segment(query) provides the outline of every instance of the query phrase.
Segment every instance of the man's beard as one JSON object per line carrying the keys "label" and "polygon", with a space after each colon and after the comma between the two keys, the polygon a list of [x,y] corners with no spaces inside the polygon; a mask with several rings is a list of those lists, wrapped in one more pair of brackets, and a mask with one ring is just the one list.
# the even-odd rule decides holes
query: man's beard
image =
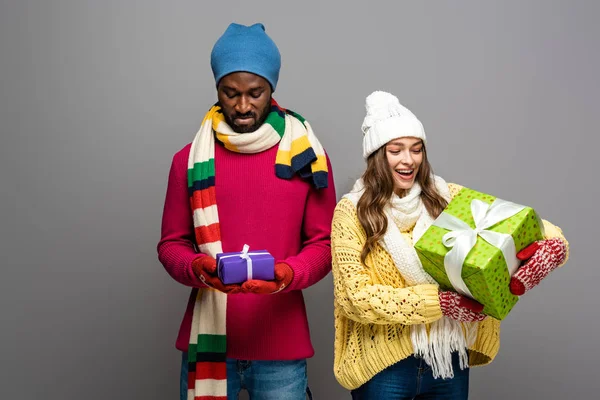
{"label": "man's beard", "polygon": [[[263,125],[268,116],[270,112],[271,106],[271,102],[270,100],[260,114],[260,118],[258,118],[257,113],[251,111],[243,114],[235,112],[228,115],[224,113],[224,118],[226,123],[231,127],[234,132],[239,133],[248,133],[256,131],[259,127]],[[238,125],[234,122],[236,118],[243,118],[246,117],[250,117],[254,119],[255,123],[251,125]]]}

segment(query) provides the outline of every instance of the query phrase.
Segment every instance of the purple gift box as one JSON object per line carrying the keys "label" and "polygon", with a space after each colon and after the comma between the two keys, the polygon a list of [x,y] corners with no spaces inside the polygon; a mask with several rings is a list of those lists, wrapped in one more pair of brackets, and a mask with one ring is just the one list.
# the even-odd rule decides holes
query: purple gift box
{"label": "purple gift box", "polygon": [[268,251],[264,250],[248,251],[249,247],[245,244],[242,252],[236,252],[220,253],[216,255],[218,276],[224,284],[229,284],[242,283],[250,279],[267,280],[274,280],[274,269],[275,261],[272,255]]}

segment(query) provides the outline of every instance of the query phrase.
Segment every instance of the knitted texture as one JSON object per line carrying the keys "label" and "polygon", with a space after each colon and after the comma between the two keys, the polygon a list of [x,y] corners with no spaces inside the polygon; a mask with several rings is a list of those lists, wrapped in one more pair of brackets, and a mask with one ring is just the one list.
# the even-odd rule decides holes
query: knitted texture
{"label": "knitted texture", "polygon": [[[314,353],[309,332],[305,304],[302,290],[317,283],[331,271],[330,231],[336,196],[332,173],[329,173],[328,189],[317,189],[309,182],[297,177],[288,181],[273,175],[273,163],[278,149],[274,147],[261,153],[251,154],[234,153],[217,144],[215,148],[215,162],[216,200],[221,210],[228,210],[218,215],[224,252],[240,251],[245,243],[256,249],[267,249],[277,261],[283,261],[291,267],[294,273],[293,281],[280,293],[268,296],[239,294],[227,296],[227,357],[246,360],[276,360],[310,358]],[[191,144],[187,144],[173,156],[167,184],[160,238],[157,246],[158,256],[167,273],[179,284],[191,289],[190,300],[182,310],[182,319],[175,347],[182,352],[188,350],[193,308],[198,288],[206,287],[194,272],[193,262],[205,256],[198,253],[194,239],[194,229],[187,187],[187,167]],[[252,343],[248,346],[247,333],[252,331]],[[256,186],[261,190],[248,190]],[[328,169],[332,170],[328,159]]]}
{"label": "knitted texture", "polygon": [[249,280],[243,283],[241,287],[242,290],[247,293],[262,294],[272,294],[277,293],[285,289],[290,284],[293,279],[293,271],[290,266],[283,262],[275,263],[274,270],[274,280],[270,281],[256,280]]}
{"label": "knitted texture", "polygon": [[537,285],[552,271],[565,262],[567,255],[567,251],[568,247],[566,242],[557,238],[553,239],[538,241],[529,246],[521,251],[517,256],[520,260],[526,260],[525,264],[518,269],[516,273],[512,276],[510,284],[511,292],[516,295],[522,295]]}
{"label": "knitted texture", "polygon": [[207,286],[228,294],[233,294],[241,292],[243,288],[238,284],[233,284],[225,285],[218,276],[216,260],[210,256],[202,256],[204,257],[199,257],[192,262],[192,268],[196,276]]}
{"label": "knitted texture", "polygon": [[456,292],[448,291],[443,291],[439,293],[439,300],[443,315],[458,321],[469,322],[482,321],[487,316],[479,313],[483,310],[483,306],[475,301]]}
{"label": "knitted texture", "polygon": [[[402,276],[408,286],[415,286],[427,284],[436,284],[435,280],[424,270],[417,254],[411,242],[404,239],[401,234],[412,229],[414,236],[420,236],[432,224],[433,220],[427,211],[421,198],[421,186],[417,183],[401,198],[393,194],[385,211],[388,222],[387,230],[380,242],[383,248],[389,253]],[[443,315],[450,317],[440,319],[428,325],[422,324],[413,324],[410,328],[414,354],[422,357],[431,368],[434,378],[451,378],[455,375],[452,363],[453,352],[458,352],[459,360],[459,366],[462,370],[468,366],[468,340],[474,338],[476,334],[476,325],[468,324],[462,324],[460,320],[449,318],[453,315],[459,315],[451,301],[445,303],[452,308],[444,310],[452,312]],[[450,200],[450,195],[447,183],[440,176],[433,176],[435,186],[444,199]],[[344,196],[357,205],[363,191],[358,189],[364,185],[360,178],[350,193]]]}
{"label": "knitted texture", "polygon": [[[360,260],[360,254],[366,241],[366,235],[357,217],[355,205],[348,199],[343,199],[338,204],[334,213],[331,237],[334,290],[335,337],[334,374],[341,385],[350,390],[357,388],[384,369],[413,354],[409,325],[424,323],[428,324],[441,318],[442,313],[438,296],[438,286],[434,284],[408,286],[390,256],[379,244],[368,255],[364,265]],[[477,323],[477,335],[469,350],[469,366],[475,366],[489,364],[497,354],[499,347],[500,322],[494,318],[488,317]],[[559,229],[544,220],[545,233],[549,237],[563,237]],[[452,197],[462,189],[460,185],[448,184]],[[405,240],[413,244],[413,231],[401,232]]]}
{"label": "knitted texture", "polygon": [[422,139],[423,143],[426,143],[426,135],[422,124],[414,114],[400,103],[397,97],[389,93],[381,91],[375,91],[368,96],[365,103],[366,113],[362,126],[363,136],[363,156],[366,160],[371,154],[391,140],[402,137],[413,137]]}
{"label": "knitted texture", "polygon": [[[220,106],[215,105],[208,111],[192,144],[188,161],[188,189],[193,217],[196,243],[201,252],[213,258],[219,253],[223,253],[215,188],[215,137],[229,150],[242,153],[259,153],[279,144],[274,173],[281,178],[290,179],[297,173],[305,178],[311,177],[315,187],[322,188],[327,187],[327,163],[323,149],[307,123],[299,115],[282,110],[273,99],[271,110],[264,124],[255,132],[244,134],[235,133],[225,122]],[[213,396],[215,400],[227,397],[226,372],[226,320],[227,294],[209,287],[198,291],[193,310],[190,339],[188,350],[189,358],[189,381],[188,388],[189,396]]]}
{"label": "knitted texture", "polygon": [[[292,111],[281,107],[272,98],[271,103],[271,109],[263,125],[253,132],[240,134],[234,131],[226,124],[220,106],[214,105],[205,117],[205,122],[210,119],[216,139],[220,142],[229,150],[241,153],[257,153],[278,145],[278,149],[275,164],[275,174],[280,178],[289,180],[296,175],[306,179],[311,179],[316,188],[323,188],[327,187],[328,168],[324,150],[308,122],[300,115]],[[213,134],[204,136],[204,140],[197,137],[198,144],[208,147],[204,151],[208,150],[213,140]],[[210,166],[199,165],[200,171],[194,171],[203,174],[204,168],[208,174],[214,174],[214,160]],[[211,123],[202,124],[210,131]]]}
{"label": "knitted texture", "polygon": [[221,37],[216,42],[211,52],[211,66],[216,84],[225,76],[234,72],[249,72],[265,78],[270,84],[274,92],[279,78],[281,63],[281,55],[274,41],[266,34],[264,24],[258,23],[248,26],[231,23]]}

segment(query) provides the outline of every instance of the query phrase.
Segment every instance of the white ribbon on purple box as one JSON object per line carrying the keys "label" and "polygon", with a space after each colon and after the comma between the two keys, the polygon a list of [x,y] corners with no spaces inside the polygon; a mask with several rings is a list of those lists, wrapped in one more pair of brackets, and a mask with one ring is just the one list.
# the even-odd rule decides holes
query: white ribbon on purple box
{"label": "white ribbon on purple box", "polygon": [[247,280],[253,279],[253,266],[252,262],[251,255],[265,255],[271,253],[265,252],[249,252],[249,245],[244,244],[241,254],[233,254],[220,257],[219,262],[218,268],[220,269],[222,260],[226,258],[237,257],[241,258],[246,260],[247,274]]}
{"label": "white ribbon on purple box", "polygon": [[475,225],[475,229],[471,228],[468,224],[458,218],[444,212],[434,221],[433,225],[449,230],[443,237],[443,244],[452,249],[445,255],[444,264],[447,276],[456,291],[469,297],[474,298],[462,278],[462,272],[463,264],[469,253],[475,245],[478,235],[492,245],[500,249],[506,261],[508,271],[511,276],[517,269],[520,263],[516,256],[516,246],[511,235],[491,231],[487,229],[500,222],[511,217],[526,208],[517,204],[496,198],[491,205],[475,198],[471,203],[471,211]]}

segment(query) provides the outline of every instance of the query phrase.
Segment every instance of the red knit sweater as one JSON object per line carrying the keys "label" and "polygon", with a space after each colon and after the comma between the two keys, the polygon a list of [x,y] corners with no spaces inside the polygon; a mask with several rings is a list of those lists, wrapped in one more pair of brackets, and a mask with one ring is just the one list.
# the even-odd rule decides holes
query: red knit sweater
{"label": "red knit sweater", "polygon": [[[244,154],[232,152],[217,143],[215,149],[215,189],[224,252],[240,251],[245,243],[255,250],[267,249],[279,261],[285,261],[294,271],[294,280],[283,292],[273,295],[237,294],[227,296],[227,357],[250,360],[285,360],[311,357],[314,353],[310,338],[305,306],[301,290],[315,284],[331,271],[330,230],[336,199],[331,166],[328,159],[329,177],[328,189],[316,190],[310,182],[297,177],[286,181],[275,176],[275,161],[277,146],[258,154]],[[194,249],[194,230],[187,188],[187,167],[190,143],[174,155],[170,172],[163,214],[161,238],[158,244],[158,256],[167,271],[177,282],[193,288],[175,346],[185,352],[188,346],[193,306],[197,289],[204,284],[193,274],[191,262],[200,255]]]}

